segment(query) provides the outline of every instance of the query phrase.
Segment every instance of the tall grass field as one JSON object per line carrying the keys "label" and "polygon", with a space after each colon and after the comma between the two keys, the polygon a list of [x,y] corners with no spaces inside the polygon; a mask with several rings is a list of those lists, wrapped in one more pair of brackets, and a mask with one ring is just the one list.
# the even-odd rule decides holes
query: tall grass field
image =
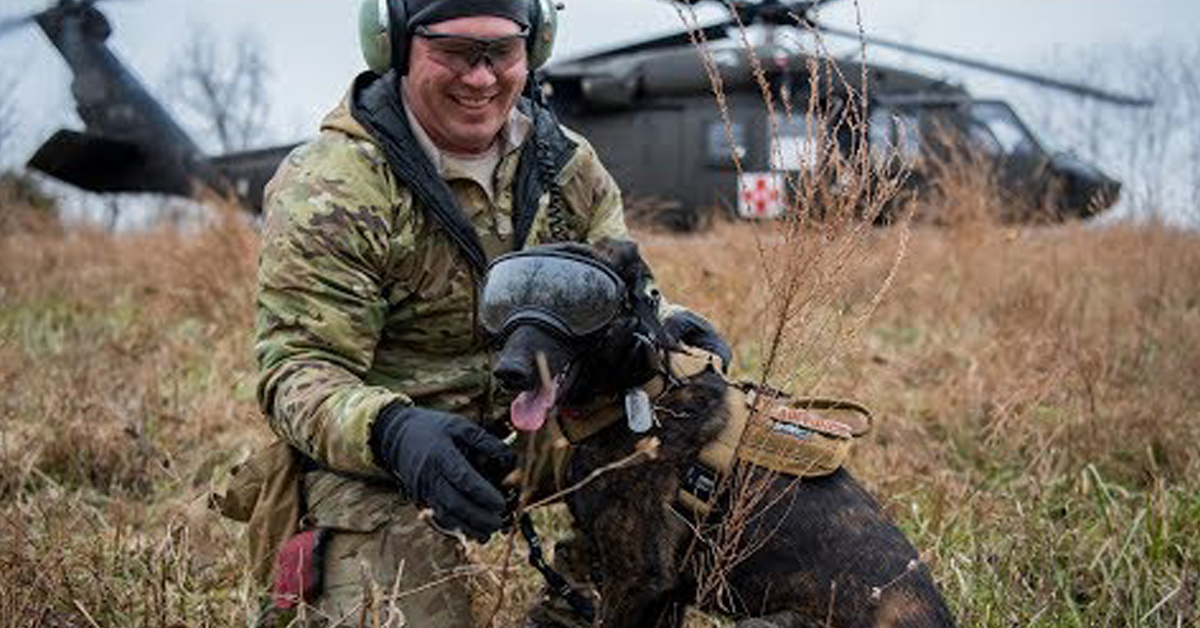
{"label": "tall grass field", "polygon": [[[1200,626],[1200,235],[1154,226],[1004,226],[981,219],[945,225],[868,228],[844,247],[817,227],[794,231],[774,223],[722,223],[690,237],[643,230],[635,233],[669,297],[709,316],[736,347],[737,373],[801,392],[854,398],[875,410],[875,428],[855,447],[850,466],[917,545],[964,627]],[[245,626],[258,603],[247,572],[242,527],[211,512],[207,502],[231,465],[271,438],[254,402],[255,370],[251,354],[257,233],[233,214],[203,229],[114,235],[26,216],[21,204],[8,201],[0,210],[0,373],[0,627]],[[490,614],[498,583],[508,587],[494,625],[512,626],[541,586],[532,571],[503,572],[501,539],[471,552],[479,560],[480,626]],[[562,527],[553,513],[541,517],[551,539]],[[796,300],[780,302],[781,286],[801,291]],[[692,626],[717,626],[718,620],[696,616]],[[522,544],[510,562],[523,563]]]}

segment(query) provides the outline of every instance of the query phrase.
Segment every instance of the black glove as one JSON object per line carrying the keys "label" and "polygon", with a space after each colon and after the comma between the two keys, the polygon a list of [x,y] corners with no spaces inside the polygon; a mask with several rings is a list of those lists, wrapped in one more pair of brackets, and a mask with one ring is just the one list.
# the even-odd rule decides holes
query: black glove
{"label": "black glove", "polygon": [[686,345],[707,351],[716,355],[722,360],[722,372],[726,372],[732,359],[732,353],[729,346],[716,330],[711,323],[696,313],[686,310],[680,310],[670,315],[663,321],[663,325],[669,335]]}
{"label": "black glove", "polygon": [[380,412],[373,426],[370,443],[377,460],[397,478],[410,497],[433,510],[434,522],[443,528],[461,531],[470,538],[483,542],[502,527],[507,508],[505,500],[498,488],[501,482],[516,466],[516,456],[504,443],[471,421],[454,414],[393,403]]}

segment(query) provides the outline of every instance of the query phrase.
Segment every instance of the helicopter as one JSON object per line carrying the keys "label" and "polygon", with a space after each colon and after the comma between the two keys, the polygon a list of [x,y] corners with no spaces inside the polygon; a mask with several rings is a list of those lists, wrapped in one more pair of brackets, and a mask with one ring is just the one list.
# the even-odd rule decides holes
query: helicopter
{"label": "helicopter", "polygon": [[[773,217],[788,211],[788,176],[811,170],[818,151],[805,110],[789,116],[779,111],[785,98],[803,109],[810,103],[832,118],[867,94],[862,135],[872,156],[884,161],[891,150],[905,163],[904,191],[918,193],[933,182],[938,165],[965,147],[991,171],[1007,204],[1017,208],[1013,220],[1059,221],[1090,216],[1110,208],[1118,199],[1121,183],[1071,153],[1051,151],[1005,101],[977,99],[959,85],[859,59],[836,60],[840,82],[823,75],[831,58],[806,51],[796,43],[802,35],[830,36],[928,58],[1122,106],[1147,107],[1151,101],[947,53],[830,27],[816,21],[815,12],[832,0],[672,0],[689,5],[720,3],[730,14],[727,20],[592,53],[550,65],[545,74],[557,115],[568,126],[580,131],[597,149],[627,197],[666,201],[658,219],[679,230],[692,229],[715,207],[735,208],[742,217]],[[856,142],[844,125],[835,141],[845,154]],[[713,97],[716,74],[724,92],[721,107]],[[757,43],[746,36],[753,28],[762,31]],[[820,85],[817,101],[811,100],[813,85]],[[765,106],[767,90],[776,105]],[[880,223],[891,215],[880,212]]]}
{"label": "helicopter", "polygon": [[108,19],[95,5],[101,0],[60,0],[45,10],[0,22],[0,36],[36,24],[55,47],[73,72],[71,92],[85,130],[60,129],[44,142],[27,162],[27,167],[87,191],[99,193],[139,192],[192,197],[203,187],[239,197],[246,206],[256,211],[261,208],[263,189],[280,162],[297,144],[212,156],[206,155],[181,127],[106,45],[113,31]]}
{"label": "helicopter", "polygon": [[[627,195],[672,199],[680,207],[681,227],[690,228],[705,209],[738,197],[744,177],[798,170],[804,166],[779,160],[767,128],[782,132],[783,139],[802,144],[803,128],[768,120],[753,73],[732,47],[719,48],[739,28],[761,25],[769,29],[802,28],[857,40],[861,36],[817,24],[811,13],[830,0],[724,2],[734,13],[728,21],[550,64],[541,74],[549,100],[564,122],[589,137]],[[40,12],[0,21],[0,35],[35,24],[55,46],[74,74],[71,89],[84,130],[60,129],[44,142],[27,162],[31,168],[90,192],[148,192],[189,197],[203,187],[237,195],[252,212],[260,211],[264,186],[295,143],[222,155],[206,155],[106,45],[113,28],[94,0],[60,0]],[[990,138],[995,160],[1013,190],[1024,190],[1038,200],[1054,189],[1061,218],[1089,215],[1113,204],[1121,184],[1076,157],[1048,152],[1009,106],[1001,101],[976,101],[963,88],[909,72],[871,65],[871,137],[906,137],[901,148],[912,157],[932,152],[937,143],[923,138],[935,128],[963,129],[974,138]],[[866,41],[1124,105],[1145,107],[1147,101],[876,38]],[[765,70],[773,89],[804,90],[809,57],[769,39],[754,51],[761,58],[774,61]],[[705,39],[702,50],[717,56],[728,95],[737,112],[728,130],[715,111],[711,85],[693,37]],[[919,169],[908,180],[918,188],[923,182]]]}

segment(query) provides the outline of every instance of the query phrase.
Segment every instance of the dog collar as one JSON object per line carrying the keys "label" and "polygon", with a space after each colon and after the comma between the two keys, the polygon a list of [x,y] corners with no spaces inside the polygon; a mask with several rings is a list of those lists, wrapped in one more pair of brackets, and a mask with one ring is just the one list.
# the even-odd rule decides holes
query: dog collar
{"label": "dog collar", "polygon": [[[585,406],[559,408],[556,412],[555,417],[559,430],[567,441],[574,446],[592,437],[616,423],[626,421],[624,406],[621,399],[613,397],[601,400]],[[665,375],[659,374],[641,386],[651,399],[655,399],[666,390],[667,382]]]}
{"label": "dog collar", "polygon": [[[559,408],[555,415],[557,424],[561,433],[571,445],[576,445],[592,437],[616,423],[626,420],[624,406],[620,398],[614,397],[600,400],[586,406]],[[670,381],[679,378],[686,380],[699,374],[710,368],[715,369],[714,361],[720,358],[705,351],[697,351],[693,353],[675,352],[669,353],[667,359],[669,366],[668,373],[659,373],[651,380],[641,386],[652,400],[660,397],[668,388]]]}

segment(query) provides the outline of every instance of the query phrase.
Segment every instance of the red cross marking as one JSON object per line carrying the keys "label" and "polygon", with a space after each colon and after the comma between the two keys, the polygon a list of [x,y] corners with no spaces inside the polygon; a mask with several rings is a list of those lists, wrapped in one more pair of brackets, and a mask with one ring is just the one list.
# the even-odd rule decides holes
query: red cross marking
{"label": "red cross marking", "polygon": [[760,216],[768,214],[770,208],[778,202],[780,197],[780,193],[778,189],[771,186],[767,177],[759,177],[754,182],[753,188],[744,190],[742,194],[743,202],[749,207],[753,207],[753,213]]}

